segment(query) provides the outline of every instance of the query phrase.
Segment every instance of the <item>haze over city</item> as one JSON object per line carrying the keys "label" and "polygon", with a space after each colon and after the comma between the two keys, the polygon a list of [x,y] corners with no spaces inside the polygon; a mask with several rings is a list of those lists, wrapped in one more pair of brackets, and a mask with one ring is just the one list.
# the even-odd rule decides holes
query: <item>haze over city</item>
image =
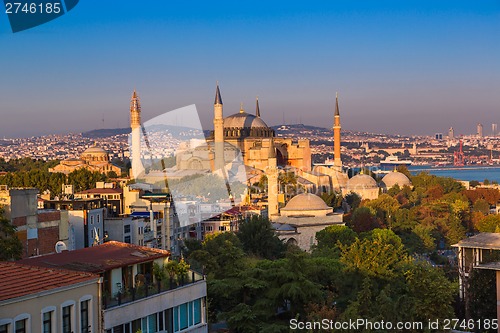
{"label": "haze over city", "polygon": [[500,63],[500,47],[497,40],[500,29],[500,1],[388,1],[282,2],[270,4],[264,1],[240,2],[205,2],[187,3],[122,1],[119,6],[86,1],[63,17],[31,30],[12,35],[5,12],[0,12],[0,60],[3,65],[0,83],[2,95],[0,137],[17,137],[128,126],[128,109],[131,91],[135,88],[140,92],[144,120],[189,104],[196,104],[204,127],[212,129],[212,109],[215,81],[219,80],[223,93],[226,115],[238,112],[241,102],[248,111],[254,111],[255,96],[259,96],[261,111],[268,124],[297,123],[327,127],[331,126],[336,90],[339,94],[343,128],[350,130],[396,134],[431,134],[445,131],[452,126],[457,134],[475,134],[477,122],[483,123],[487,135],[492,124],[500,122]]}

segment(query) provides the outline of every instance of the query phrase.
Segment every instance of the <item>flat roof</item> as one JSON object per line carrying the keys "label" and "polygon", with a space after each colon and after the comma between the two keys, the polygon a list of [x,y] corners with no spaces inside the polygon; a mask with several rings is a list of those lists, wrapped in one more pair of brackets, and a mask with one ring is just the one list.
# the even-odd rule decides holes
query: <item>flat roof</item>
{"label": "flat roof", "polygon": [[455,247],[472,248],[489,249],[500,250],[500,233],[480,233],[474,236],[458,241],[460,242],[451,246]]}
{"label": "flat roof", "polygon": [[24,259],[18,262],[24,264],[52,268],[61,268],[70,270],[94,273],[102,273],[117,268],[140,263],[147,262],[160,258],[166,258],[170,256],[170,252],[168,251],[113,241],[110,241],[100,245],[72,251],[64,251],[60,253],[46,255]]}
{"label": "flat roof", "polygon": [[77,194],[121,194],[123,193],[123,189],[113,188],[95,188],[93,189],[85,190],[80,192],[74,193]]}
{"label": "flat roof", "polygon": [[98,275],[82,272],[77,272],[54,268],[49,268],[26,265],[16,262],[0,262],[0,301],[12,299],[62,287],[69,286],[83,282],[95,280],[96,282],[99,278]]}
{"label": "flat roof", "polygon": [[473,267],[475,268],[491,270],[494,270],[499,271],[500,269],[500,262],[493,262],[489,263],[486,263],[475,266]]}

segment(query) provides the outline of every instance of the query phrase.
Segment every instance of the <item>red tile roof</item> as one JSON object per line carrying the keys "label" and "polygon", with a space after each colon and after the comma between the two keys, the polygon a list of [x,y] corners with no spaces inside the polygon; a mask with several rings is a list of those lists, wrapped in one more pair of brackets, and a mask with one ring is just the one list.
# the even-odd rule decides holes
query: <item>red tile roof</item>
{"label": "red tile roof", "polygon": [[113,241],[109,241],[101,245],[72,251],[66,251],[59,253],[24,259],[19,261],[20,263],[30,265],[46,267],[56,267],[65,269],[95,273],[100,273],[120,267],[146,262],[152,261],[159,258],[165,258],[170,256],[169,251],[140,246]]}
{"label": "red tile roof", "polygon": [[17,262],[0,262],[0,301],[11,299],[71,285],[87,281],[98,280],[99,276],[94,274],[84,273],[52,268],[37,267],[21,264]]}

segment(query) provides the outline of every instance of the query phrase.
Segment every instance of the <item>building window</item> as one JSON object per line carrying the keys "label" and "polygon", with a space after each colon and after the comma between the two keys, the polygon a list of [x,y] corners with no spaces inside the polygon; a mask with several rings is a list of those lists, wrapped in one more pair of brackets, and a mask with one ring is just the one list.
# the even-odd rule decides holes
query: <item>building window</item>
{"label": "building window", "polygon": [[131,241],[131,236],[125,236],[124,238],[124,242],[127,243],[129,243],[130,245]]}
{"label": "building window", "polygon": [[100,223],[100,215],[97,215],[97,223]]}
{"label": "building window", "polygon": [[57,331],[56,326],[56,307],[54,306],[50,306],[43,308],[41,311],[41,332],[44,333],[51,333]]}
{"label": "building window", "polygon": [[8,333],[9,331],[9,324],[4,324],[0,325],[0,333]]}
{"label": "building window", "polygon": [[213,226],[209,225],[210,226],[206,226],[206,231],[208,232],[212,232],[213,230]]}
{"label": "building window", "polygon": [[201,308],[201,299],[197,299],[199,300],[193,301],[194,312],[193,310],[194,318],[194,324],[196,325],[201,323],[201,317],[202,319],[201,313],[202,315]]}
{"label": "building window", "polygon": [[94,215],[90,216],[90,224],[93,225],[94,223],[94,216],[92,216]]}
{"label": "building window", "polygon": [[224,226],[219,226],[219,231],[226,231],[226,227]]}
{"label": "building window", "polygon": [[124,233],[130,233],[131,230],[131,226],[129,225],[124,225]]}
{"label": "building window", "polygon": [[26,333],[26,327],[27,319],[22,319],[15,322],[15,333]]}
{"label": "building window", "polygon": [[89,324],[89,300],[85,300],[80,303],[80,308],[81,328],[81,333],[89,333],[89,329],[90,325]]}
{"label": "building window", "polygon": [[167,324],[170,320],[173,322],[173,326],[174,332],[180,331],[201,323],[202,321],[202,299],[198,299],[191,302],[185,303],[173,308],[173,315],[172,319],[165,320],[165,325],[167,329],[169,324]]}
{"label": "building window", "polygon": [[62,308],[62,332],[65,333],[71,333],[72,331],[71,314],[71,310],[72,306],[70,305]]}
{"label": "building window", "polygon": [[43,333],[52,333],[52,323],[53,311],[48,311],[50,312],[44,312],[42,316],[42,321]]}

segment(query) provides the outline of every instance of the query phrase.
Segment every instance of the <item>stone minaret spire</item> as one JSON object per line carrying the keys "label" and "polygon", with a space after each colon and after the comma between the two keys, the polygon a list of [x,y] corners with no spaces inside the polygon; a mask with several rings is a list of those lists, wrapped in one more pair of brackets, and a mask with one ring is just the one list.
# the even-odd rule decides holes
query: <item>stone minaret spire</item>
{"label": "stone minaret spire", "polygon": [[258,97],[256,97],[256,117],[260,118],[260,110]]}
{"label": "stone minaret spire", "polygon": [[133,179],[137,178],[140,174],[144,172],[144,168],[142,164],[141,157],[141,109],[140,100],[137,93],[135,89],[134,90],[131,98],[130,107],[130,124],[132,132],[131,134],[132,136],[131,142],[132,148],[132,170],[131,175]]}
{"label": "stone minaret spire", "polygon": [[130,116],[131,126],[132,130],[141,126],[141,109],[140,100],[137,93],[135,89],[134,90],[131,98],[130,109]]}
{"label": "stone minaret spire", "polygon": [[266,174],[268,179],[268,217],[271,219],[275,218],[278,214],[278,173],[276,151],[274,145],[274,141],[272,137],[269,139],[268,166],[266,170]]}
{"label": "stone minaret spire", "polygon": [[336,103],[334,117],[334,124],[333,128],[334,136],[334,166],[340,168],[342,167],[341,154],[341,129],[340,118],[338,100],[338,92],[336,95]]}
{"label": "stone minaret spire", "polygon": [[214,137],[215,155],[214,170],[224,169],[224,131],[223,108],[223,104],[218,83],[217,81],[216,94],[214,104]]}

